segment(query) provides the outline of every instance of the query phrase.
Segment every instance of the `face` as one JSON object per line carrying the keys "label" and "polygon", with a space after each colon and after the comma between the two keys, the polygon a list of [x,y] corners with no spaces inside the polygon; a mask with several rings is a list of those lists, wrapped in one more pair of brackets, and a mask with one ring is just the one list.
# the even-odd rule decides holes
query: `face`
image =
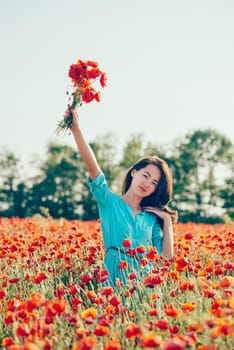
{"label": "face", "polygon": [[158,167],[152,164],[148,164],[147,166],[139,170],[133,169],[131,173],[132,177],[132,180],[131,187],[138,196],[143,198],[148,196],[152,194],[157,188],[161,175],[160,171]]}

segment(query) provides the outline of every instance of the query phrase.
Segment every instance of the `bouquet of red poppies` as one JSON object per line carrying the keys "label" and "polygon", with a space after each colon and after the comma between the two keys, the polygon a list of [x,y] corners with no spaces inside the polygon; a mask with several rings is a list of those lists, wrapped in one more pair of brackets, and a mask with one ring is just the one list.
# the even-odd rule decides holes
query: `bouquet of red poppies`
{"label": "bouquet of red poppies", "polygon": [[[100,70],[98,63],[93,61],[83,61],[79,59],[76,63],[71,65],[69,69],[68,75],[71,79],[73,84],[73,91],[69,93],[68,91],[67,93],[69,96],[68,104],[68,108],[74,109],[77,107],[82,105],[82,103],[89,103],[93,101],[100,102],[100,91],[97,91],[94,87],[94,83],[99,83],[103,89],[106,85],[106,74]],[[71,113],[68,117],[64,117],[62,120],[58,121],[56,132],[58,134],[62,132],[63,133],[70,129],[72,125],[72,117]]]}

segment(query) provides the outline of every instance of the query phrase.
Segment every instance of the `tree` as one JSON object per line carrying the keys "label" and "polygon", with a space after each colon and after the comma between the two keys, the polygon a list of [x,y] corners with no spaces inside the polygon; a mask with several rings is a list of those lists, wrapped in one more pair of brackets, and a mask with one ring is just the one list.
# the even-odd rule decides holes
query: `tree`
{"label": "tree", "polygon": [[[197,130],[191,133],[188,133],[182,141],[179,141],[175,147],[174,157],[172,161],[175,179],[175,200],[180,212],[180,217],[182,221],[208,221],[213,219],[217,220],[221,213],[219,208],[222,208],[223,202],[220,193],[220,176],[223,176],[225,182],[225,173],[230,172],[230,166],[233,162],[233,147],[230,141],[223,135],[212,129],[205,130]],[[224,170],[220,173],[221,165]]]}
{"label": "tree", "polygon": [[30,190],[27,205],[27,215],[30,216],[39,212],[41,207],[47,208],[51,216],[55,218],[63,217],[68,219],[79,218],[79,212],[77,207],[79,194],[79,185],[78,181],[79,173],[79,169],[82,165],[77,152],[71,147],[58,144],[54,142],[50,142],[47,147],[47,158],[41,166],[39,175],[34,178],[33,184]]}
{"label": "tree", "polygon": [[4,150],[0,155],[0,177],[1,181],[0,188],[1,186],[0,199],[0,216],[12,217],[13,216],[24,217],[25,213],[25,192],[26,186],[22,183],[21,176],[21,165],[20,160],[12,151],[8,150]]}
{"label": "tree", "polygon": [[222,198],[223,202],[223,207],[225,210],[225,212],[223,216],[223,220],[227,222],[233,222],[234,220],[234,170],[232,173],[232,176],[226,179],[224,186],[221,188],[220,193],[220,197]]}

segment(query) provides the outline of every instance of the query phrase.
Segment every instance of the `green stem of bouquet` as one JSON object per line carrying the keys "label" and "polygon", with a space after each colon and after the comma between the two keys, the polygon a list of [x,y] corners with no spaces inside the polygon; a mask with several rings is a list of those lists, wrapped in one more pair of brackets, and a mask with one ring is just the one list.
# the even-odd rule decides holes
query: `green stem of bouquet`
{"label": "green stem of bouquet", "polygon": [[[72,122],[73,118],[71,113],[70,116],[67,118],[66,119],[64,118],[58,122],[56,130],[56,134],[60,134],[62,130],[65,134],[66,132],[66,131],[71,129],[72,125]],[[81,107],[82,103],[81,99],[82,95],[82,91],[80,90],[78,90],[73,93],[72,94],[72,103],[67,105],[71,109],[75,109],[79,104]]]}

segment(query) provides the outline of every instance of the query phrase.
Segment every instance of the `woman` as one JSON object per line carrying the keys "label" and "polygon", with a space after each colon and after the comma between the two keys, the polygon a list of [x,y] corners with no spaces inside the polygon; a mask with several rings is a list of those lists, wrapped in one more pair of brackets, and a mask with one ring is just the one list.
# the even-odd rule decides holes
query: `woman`
{"label": "woman", "polygon": [[[172,224],[175,218],[175,212],[169,209],[167,205],[172,196],[172,180],[169,168],[165,161],[157,157],[149,157],[140,160],[129,169],[124,180],[122,192],[122,196],[113,193],[109,188],[104,175],[91,148],[85,138],[80,127],[77,111],[68,109],[64,117],[68,117],[72,112],[73,120],[71,129],[79,152],[86,165],[89,172],[88,182],[90,189],[97,201],[100,217],[102,232],[106,253],[104,262],[109,276],[105,283],[113,287],[126,283],[130,272],[136,273],[139,279],[150,271],[150,263],[142,269],[141,259],[148,250],[150,246],[156,247],[158,254],[165,258],[169,259],[173,257],[173,229]],[[129,245],[130,246],[127,250],[123,245]]]}

